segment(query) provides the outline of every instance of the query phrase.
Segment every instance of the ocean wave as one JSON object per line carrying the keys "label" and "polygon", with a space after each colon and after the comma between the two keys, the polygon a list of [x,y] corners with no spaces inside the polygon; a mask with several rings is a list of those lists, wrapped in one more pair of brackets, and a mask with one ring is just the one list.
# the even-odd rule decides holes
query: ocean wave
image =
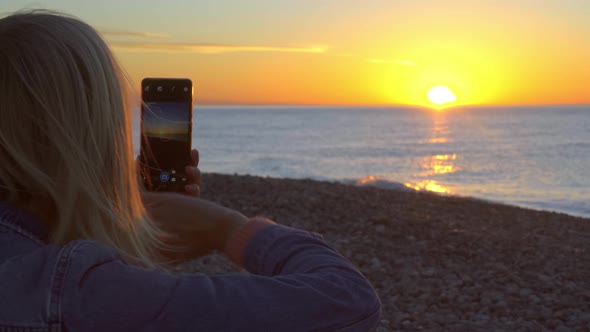
{"label": "ocean wave", "polygon": [[358,186],[367,186],[379,188],[384,189],[394,190],[408,192],[415,192],[418,191],[405,185],[404,183],[391,181],[380,178],[371,175],[361,179],[355,180],[347,180],[341,181],[347,184],[350,184]]}
{"label": "ocean wave", "polygon": [[[545,201],[523,200],[512,200],[508,197],[501,198],[496,195],[492,198],[482,193],[476,196],[469,196],[470,198],[487,202],[513,205],[531,209],[553,212],[564,213],[575,216],[589,218],[590,216],[590,204],[585,201]],[[437,194],[449,194],[450,192],[436,190],[432,190],[427,186],[418,186],[407,183],[397,182],[388,180],[371,175],[355,180],[349,180],[339,181],[342,183],[358,186],[366,186],[406,192],[414,192],[425,191]],[[454,196],[463,197],[468,197],[457,193],[450,193]]]}

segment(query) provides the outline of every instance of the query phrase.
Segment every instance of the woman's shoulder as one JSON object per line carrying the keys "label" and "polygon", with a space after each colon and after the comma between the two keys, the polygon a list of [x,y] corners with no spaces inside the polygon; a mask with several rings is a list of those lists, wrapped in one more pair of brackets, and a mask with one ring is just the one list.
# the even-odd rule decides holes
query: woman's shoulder
{"label": "woman's shoulder", "polygon": [[[9,241],[5,235],[0,243],[2,252],[0,263],[0,298],[4,299],[0,305],[0,310],[9,321],[0,320],[0,330],[6,326],[22,326],[49,327],[50,322],[59,320],[58,309],[62,302],[64,289],[75,287],[81,282],[85,271],[104,262],[120,259],[116,252],[108,247],[94,241],[84,240],[74,241],[62,246],[48,243],[40,245],[32,242],[19,234],[6,234],[13,240]],[[9,248],[1,245],[10,243]]]}

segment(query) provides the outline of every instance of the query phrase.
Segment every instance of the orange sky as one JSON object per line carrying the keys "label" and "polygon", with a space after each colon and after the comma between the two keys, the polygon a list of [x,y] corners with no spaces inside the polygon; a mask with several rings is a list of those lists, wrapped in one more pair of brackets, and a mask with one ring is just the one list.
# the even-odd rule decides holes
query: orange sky
{"label": "orange sky", "polygon": [[[590,0],[553,1],[509,0],[470,1],[466,0],[368,1],[343,0],[262,1],[248,2],[232,1],[169,1],[164,4],[150,3],[144,6],[132,6],[109,0],[83,5],[71,0],[60,0],[41,4],[45,7],[65,10],[89,22],[101,31],[128,72],[137,89],[143,77],[188,77],[194,81],[197,104],[397,104],[430,105],[425,95],[429,88],[436,85],[448,86],[457,96],[457,104],[590,104]],[[23,7],[11,0],[0,6],[0,11],[15,10]]]}

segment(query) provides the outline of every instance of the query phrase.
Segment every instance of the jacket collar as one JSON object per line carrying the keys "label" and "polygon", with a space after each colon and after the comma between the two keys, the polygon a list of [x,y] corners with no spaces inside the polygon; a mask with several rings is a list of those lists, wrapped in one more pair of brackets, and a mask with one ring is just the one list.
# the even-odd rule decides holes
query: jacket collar
{"label": "jacket collar", "polygon": [[49,232],[48,227],[39,220],[39,219],[29,212],[4,202],[0,202],[0,224],[4,224],[8,226],[16,226],[17,230],[22,230],[30,234],[36,238],[44,242],[48,242]]}

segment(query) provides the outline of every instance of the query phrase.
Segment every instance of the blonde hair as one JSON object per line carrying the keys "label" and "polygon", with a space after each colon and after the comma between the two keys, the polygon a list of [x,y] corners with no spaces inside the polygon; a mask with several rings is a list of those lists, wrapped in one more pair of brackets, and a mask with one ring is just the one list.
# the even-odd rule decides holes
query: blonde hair
{"label": "blonde hair", "polygon": [[147,215],[141,200],[133,156],[130,119],[131,113],[127,110],[124,75],[112,53],[97,31],[82,21],[64,14],[46,11],[17,12],[0,20],[0,128],[0,187],[4,193],[0,198],[17,205],[44,204],[49,207],[47,218],[51,228],[50,239],[53,243],[62,244],[78,239],[92,239],[115,248],[129,261],[148,266],[157,266],[159,250],[167,247],[159,240],[165,235]]}

